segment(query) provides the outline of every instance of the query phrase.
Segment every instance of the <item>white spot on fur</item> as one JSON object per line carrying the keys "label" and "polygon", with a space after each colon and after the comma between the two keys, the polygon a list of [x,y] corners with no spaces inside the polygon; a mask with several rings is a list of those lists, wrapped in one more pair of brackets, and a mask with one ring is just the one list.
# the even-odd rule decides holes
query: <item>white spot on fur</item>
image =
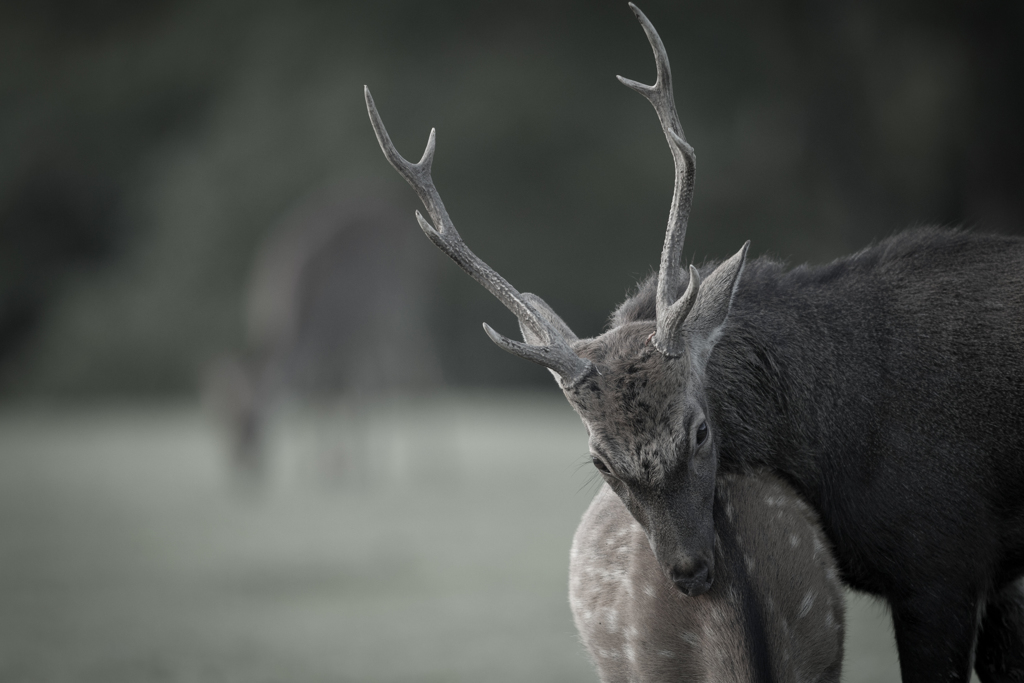
{"label": "white spot on fur", "polygon": [[794,548],[798,547],[800,540],[797,534],[794,533],[789,535],[789,541],[790,545]]}
{"label": "white spot on fur", "polygon": [[700,639],[698,635],[694,633],[686,631],[684,631],[679,634],[679,638],[683,641],[691,645],[695,646],[700,643]]}
{"label": "white spot on fur", "polygon": [[816,560],[820,554],[824,550],[824,546],[816,533],[812,539],[814,549],[813,556]]}
{"label": "white spot on fur", "polygon": [[730,501],[726,506],[725,510],[727,518],[731,523],[734,519],[734,509],[733,505]]}
{"label": "white spot on fur", "polygon": [[639,635],[639,631],[634,625],[630,625],[625,631],[627,642],[625,648],[625,652],[628,660],[635,666],[637,662],[637,644],[636,642]]}
{"label": "white spot on fur", "polygon": [[809,613],[813,605],[815,598],[813,590],[808,590],[803,599],[800,608],[798,616],[802,618],[806,617]]}
{"label": "white spot on fur", "polygon": [[753,572],[755,564],[754,558],[748,555],[744,554],[744,561],[746,565],[748,572]]}
{"label": "white spot on fur", "polygon": [[618,626],[619,614],[617,610],[610,608],[605,608],[605,620],[604,625],[606,630],[612,633],[616,633],[619,629]]}
{"label": "white spot on fur", "polygon": [[629,576],[626,570],[621,568],[613,569],[594,568],[591,573],[597,576],[598,579],[607,583],[623,585],[628,587]]}
{"label": "white spot on fur", "polygon": [[676,657],[674,651],[664,650],[659,650],[658,653],[660,657],[668,659]]}
{"label": "white spot on fur", "polygon": [[656,592],[652,584],[645,584],[643,591],[646,595],[652,598],[656,597]]}

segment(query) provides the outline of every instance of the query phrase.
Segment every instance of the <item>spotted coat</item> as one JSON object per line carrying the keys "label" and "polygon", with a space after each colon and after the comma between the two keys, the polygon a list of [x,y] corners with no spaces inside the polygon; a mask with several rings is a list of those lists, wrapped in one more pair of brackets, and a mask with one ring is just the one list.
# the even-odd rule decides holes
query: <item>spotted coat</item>
{"label": "spotted coat", "polygon": [[720,475],[715,498],[717,576],[708,593],[690,598],[675,588],[659,566],[643,530],[609,486],[603,486],[584,515],[573,542],[570,558],[570,603],[580,636],[605,683],[661,681],[839,681],[843,651],[844,623],[843,594],[830,549],[814,512],[784,483],[769,474],[757,476]]}

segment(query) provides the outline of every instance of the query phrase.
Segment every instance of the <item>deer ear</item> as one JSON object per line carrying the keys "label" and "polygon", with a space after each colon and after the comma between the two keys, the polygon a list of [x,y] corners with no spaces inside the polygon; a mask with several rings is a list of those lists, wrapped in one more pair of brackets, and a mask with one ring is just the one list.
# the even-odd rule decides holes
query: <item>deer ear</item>
{"label": "deer ear", "polygon": [[[522,293],[521,297],[536,313],[553,327],[556,332],[560,335],[570,344],[575,343],[578,339],[568,326],[543,299],[533,293]],[[547,346],[552,341],[538,337],[530,330],[520,322],[520,329],[525,342],[534,346]]]}
{"label": "deer ear", "polygon": [[748,240],[735,255],[718,266],[701,284],[694,304],[682,325],[682,331],[686,341],[685,345],[693,359],[701,366],[705,364],[719,336],[730,311],[732,300],[738,285],[745,263],[745,259],[750,242]]}

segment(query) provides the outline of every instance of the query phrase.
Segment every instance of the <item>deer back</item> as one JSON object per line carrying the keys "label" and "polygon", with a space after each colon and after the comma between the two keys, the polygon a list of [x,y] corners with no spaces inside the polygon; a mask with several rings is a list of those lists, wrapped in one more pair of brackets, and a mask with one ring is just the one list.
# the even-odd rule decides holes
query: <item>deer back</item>
{"label": "deer back", "polygon": [[691,680],[740,681],[839,681],[843,650],[844,610],[842,590],[828,543],[812,510],[781,480],[763,473],[757,476],[720,475],[716,491],[715,511],[716,523],[715,551],[719,574],[709,591],[697,597],[686,596],[672,585],[654,556],[644,532],[609,486],[603,486],[585,513],[575,535],[570,556],[570,602],[577,628],[604,682]]}

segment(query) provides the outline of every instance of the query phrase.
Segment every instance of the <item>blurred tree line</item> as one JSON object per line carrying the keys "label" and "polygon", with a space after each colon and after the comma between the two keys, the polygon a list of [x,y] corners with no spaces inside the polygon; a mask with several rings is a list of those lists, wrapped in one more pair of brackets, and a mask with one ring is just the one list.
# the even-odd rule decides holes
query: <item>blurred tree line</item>
{"label": "blurred tree line", "polygon": [[[609,311],[658,260],[672,184],[672,162],[651,106],[615,81],[615,73],[651,83],[654,71],[650,50],[625,1],[481,3],[465,1],[187,0],[39,0],[0,4],[0,392],[10,397],[193,392],[206,362],[241,342],[243,289],[256,248],[288,208],[324,182],[374,182],[393,189],[411,219],[416,197],[383,159],[366,118],[361,86],[368,83],[397,146],[405,156],[418,159],[431,126],[439,129],[434,178],[467,244],[519,288],[543,295],[583,336],[599,332]],[[693,260],[727,257],[749,238],[753,249],[795,262],[824,262],[914,223],[964,224],[1004,232],[1024,232],[1024,3],[979,1],[759,2],[752,0],[643,1],[641,7],[658,27],[672,59],[680,117],[698,156],[697,186],[686,252]],[[448,383],[548,382],[545,373],[499,351],[482,335],[480,321],[514,333],[514,319],[453,265],[444,263],[430,313]]]}

